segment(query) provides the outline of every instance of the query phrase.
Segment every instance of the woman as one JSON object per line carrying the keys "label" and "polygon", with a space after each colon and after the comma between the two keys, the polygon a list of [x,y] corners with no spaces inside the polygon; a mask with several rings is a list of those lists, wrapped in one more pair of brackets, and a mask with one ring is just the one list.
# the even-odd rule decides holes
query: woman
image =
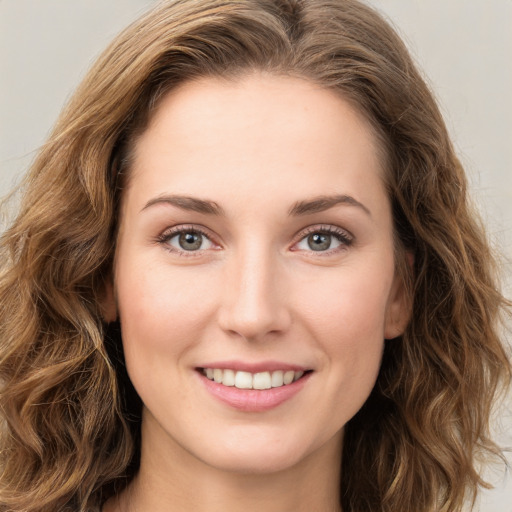
{"label": "woman", "polygon": [[498,291],[490,251],[466,196],[466,181],[437,108],[399,38],[375,12],[355,1],[165,1],[119,36],[97,62],[69,104],[27,178],[20,214],[4,236],[1,292],[2,467],[0,503],[3,510],[257,510],[457,511],[482,483],[477,471],[481,456],[498,452],[488,436],[488,417],[497,391],[511,373],[499,334],[499,319],[507,303]]}

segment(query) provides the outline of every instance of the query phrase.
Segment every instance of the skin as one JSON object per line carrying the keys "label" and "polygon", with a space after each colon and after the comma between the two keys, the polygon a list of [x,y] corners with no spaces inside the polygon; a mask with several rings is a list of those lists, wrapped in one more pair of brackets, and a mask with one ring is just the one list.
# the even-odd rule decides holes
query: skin
{"label": "skin", "polygon": [[[141,471],[125,492],[107,504],[104,510],[201,511],[287,511],[339,511],[340,460],[344,425],[360,409],[376,381],[384,343],[402,333],[408,316],[403,288],[395,272],[391,209],[384,185],[377,141],[368,122],[352,106],[337,95],[305,80],[254,73],[234,81],[206,78],[180,86],[166,95],[136,146],[131,178],[123,199],[112,297],[105,307],[120,318],[126,361],[130,377],[144,403]],[[280,405],[264,412],[244,412],[223,403],[209,393],[196,367],[224,360],[285,362],[313,370],[300,392]],[[194,228],[205,232],[199,250],[181,250],[177,232]],[[221,213],[193,211],[186,200],[176,204],[176,196],[211,201]],[[326,250],[313,251],[307,237],[313,233],[329,236],[324,230],[335,230]],[[326,197],[346,198],[320,211],[312,211],[311,200]],[[300,202],[310,204],[309,211],[296,211]]]}

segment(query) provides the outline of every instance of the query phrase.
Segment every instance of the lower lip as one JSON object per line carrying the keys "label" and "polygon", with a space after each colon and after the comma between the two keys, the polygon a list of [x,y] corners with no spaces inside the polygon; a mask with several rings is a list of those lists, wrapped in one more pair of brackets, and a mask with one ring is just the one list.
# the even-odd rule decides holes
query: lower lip
{"label": "lower lip", "polygon": [[200,373],[199,375],[207,390],[217,399],[235,409],[245,412],[261,412],[270,410],[275,408],[289,400],[302,390],[312,373],[307,373],[296,381],[290,384],[264,390],[253,390],[241,389],[234,387],[225,386],[209,379]]}

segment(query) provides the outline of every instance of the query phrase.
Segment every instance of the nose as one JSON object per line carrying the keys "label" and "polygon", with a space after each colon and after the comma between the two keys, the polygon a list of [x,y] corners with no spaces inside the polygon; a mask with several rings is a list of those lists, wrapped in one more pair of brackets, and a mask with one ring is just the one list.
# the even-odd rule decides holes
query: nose
{"label": "nose", "polygon": [[280,265],[277,259],[261,248],[247,251],[244,255],[234,255],[230,263],[226,264],[225,285],[221,295],[222,301],[219,311],[219,325],[223,330],[231,335],[235,335],[248,341],[254,341],[266,339],[271,335],[278,335],[284,333],[289,327],[291,323],[291,316],[286,295],[285,277],[280,270]]}

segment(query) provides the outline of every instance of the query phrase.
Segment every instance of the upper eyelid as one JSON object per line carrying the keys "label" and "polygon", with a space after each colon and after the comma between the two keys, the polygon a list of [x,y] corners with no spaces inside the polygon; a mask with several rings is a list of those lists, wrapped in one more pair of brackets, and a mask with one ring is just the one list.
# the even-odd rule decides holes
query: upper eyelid
{"label": "upper eyelid", "polygon": [[215,237],[209,229],[201,225],[193,224],[179,224],[181,225],[172,226],[165,229],[161,232],[160,237],[169,237],[185,232],[197,232],[205,236],[211,240]]}
{"label": "upper eyelid", "polygon": [[341,227],[329,224],[318,224],[314,225],[308,226],[300,230],[294,238],[295,239],[295,243],[311,233],[320,232],[325,232],[336,235],[337,234],[351,240],[351,242],[355,238],[353,234],[349,231]]}

